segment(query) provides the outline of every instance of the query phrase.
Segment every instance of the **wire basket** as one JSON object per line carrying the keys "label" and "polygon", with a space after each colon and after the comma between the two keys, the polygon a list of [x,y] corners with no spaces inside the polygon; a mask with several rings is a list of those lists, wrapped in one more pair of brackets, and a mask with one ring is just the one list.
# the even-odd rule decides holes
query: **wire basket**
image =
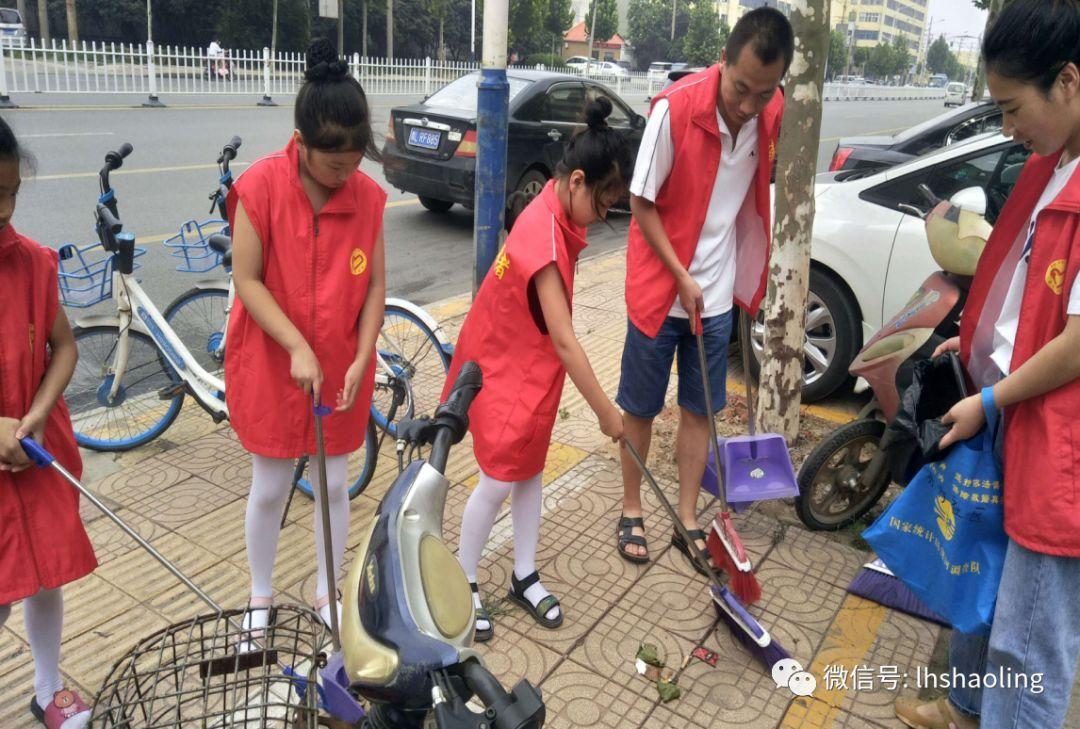
{"label": "wire basket", "polygon": [[170,249],[170,255],[182,261],[176,268],[177,271],[191,273],[204,273],[220,265],[222,258],[220,254],[212,250],[208,244],[208,238],[214,233],[227,232],[228,224],[225,220],[213,218],[199,222],[193,219],[184,223],[177,234],[164,241],[164,246]]}
{"label": "wire basket", "polygon": [[172,625],[140,642],[114,665],[96,698],[90,725],[95,727],[122,727],[126,729],[147,729],[200,727],[204,729],[313,728],[318,725],[318,693],[302,690],[308,685],[315,685],[329,636],[318,615],[304,608],[286,605],[271,607],[263,644],[266,649],[243,653],[236,648],[251,636],[240,628],[245,610],[233,610],[201,616]]}
{"label": "wire basket", "polygon": [[[62,305],[77,308],[88,308],[110,298],[113,290],[113,255],[96,243],[80,247],[73,244],[65,244],[58,249],[59,260],[58,282]],[[145,248],[136,246],[134,250],[134,259],[146,254]],[[133,268],[140,268],[136,263]]]}

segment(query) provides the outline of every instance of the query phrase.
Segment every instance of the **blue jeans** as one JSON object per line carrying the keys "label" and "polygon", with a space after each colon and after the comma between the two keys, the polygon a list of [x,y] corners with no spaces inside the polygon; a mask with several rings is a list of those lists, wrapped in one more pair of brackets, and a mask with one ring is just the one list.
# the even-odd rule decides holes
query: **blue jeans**
{"label": "blue jeans", "polygon": [[954,674],[986,676],[1006,679],[1005,686],[953,687],[949,695],[952,704],[966,714],[980,715],[980,729],[1055,729],[1062,726],[1067,712],[1080,654],[1080,558],[1057,557],[1031,551],[1010,539],[1006,554],[992,629],[989,636],[975,636],[954,632],[950,647],[950,668]]}
{"label": "blue jeans", "polygon": [[[688,319],[668,316],[654,339],[648,337],[629,321],[621,364],[621,377],[615,402],[626,412],[638,418],[652,419],[663,410],[673,362],[677,356],[678,378],[678,406],[700,416],[707,414],[696,336],[691,333]],[[702,329],[714,412],[719,412],[726,404],[727,351],[732,329],[732,312],[702,319]]]}

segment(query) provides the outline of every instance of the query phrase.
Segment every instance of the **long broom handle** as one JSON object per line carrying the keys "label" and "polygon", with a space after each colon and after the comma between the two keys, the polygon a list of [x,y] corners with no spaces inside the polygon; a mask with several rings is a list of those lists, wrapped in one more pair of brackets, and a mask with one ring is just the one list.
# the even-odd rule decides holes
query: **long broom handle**
{"label": "long broom handle", "polygon": [[27,454],[36,465],[42,467],[51,465],[55,469],[75,488],[114,523],[145,550],[212,609],[220,614],[224,614],[224,609],[196,585],[171,562],[161,554],[148,542],[136,532],[59,463],[55,459],[52,455],[31,438],[22,438],[20,442]]}
{"label": "long broom handle", "polygon": [[703,335],[703,322],[699,311],[696,315],[695,330],[699,361],[699,367],[702,373],[706,407],[710,433],[711,449],[714,458],[721,511],[725,512],[729,510],[726,494],[726,486],[723,482],[721,473],[720,460],[718,449],[718,438],[711,395],[711,384],[708,371],[708,367]]}
{"label": "long broom handle", "polygon": [[740,345],[743,368],[743,375],[745,386],[747,403],[748,425],[749,435],[754,437],[756,428],[753,393],[750,378],[750,351],[752,347],[753,326],[754,322],[748,315],[745,315],[747,320],[747,328],[748,330],[745,347],[740,341]]}
{"label": "long broom handle", "polygon": [[341,646],[337,610],[337,595],[330,522],[330,513],[327,480],[325,448],[323,430],[323,417],[330,409],[316,403],[313,410],[314,414],[317,452],[317,464],[319,475],[319,487],[324,555],[331,633],[335,653],[341,653]]}

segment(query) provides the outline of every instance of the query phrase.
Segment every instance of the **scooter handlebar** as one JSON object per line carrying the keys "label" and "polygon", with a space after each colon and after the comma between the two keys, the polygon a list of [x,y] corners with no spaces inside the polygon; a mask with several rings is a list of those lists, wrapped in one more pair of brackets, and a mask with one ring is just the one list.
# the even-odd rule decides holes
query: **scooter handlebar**
{"label": "scooter handlebar", "polygon": [[482,386],[482,372],[475,362],[469,361],[463,365],[445,402],[437,408],[433,424],[434,435],[431,453],[427,462],[440,473],[444,472],[449,452],[450,446],[461,441],[468,429],[468,410]]}

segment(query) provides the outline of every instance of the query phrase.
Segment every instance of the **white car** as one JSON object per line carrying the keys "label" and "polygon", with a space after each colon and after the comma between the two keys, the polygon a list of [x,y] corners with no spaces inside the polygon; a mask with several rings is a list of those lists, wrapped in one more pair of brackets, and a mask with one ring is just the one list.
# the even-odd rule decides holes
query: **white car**
{"label": "white car", "polygon": [[0,44],[16,47],[24,47],[26,42],[26,33],[22,18],[17,9],[9,8],[0,8]]}
{"label": "white car", "polygon": [[[812,241],[810,282],[807,308],[803,398],[808,401],[823,399],[849,381],[848,366],[866,341],[905,304],[924,279],[938,267],[931,257],[921,218],[914,213],[927,207],[917,191],[918,184],[926,184],[939,198],[953,198],[963,190],[968,201],[978,187],[985,196],[985,216],[993,224],[1030,153],[1021,145],[997,133],[985,134],[880,171],[855,170],[819,174],[815,186],[816,208]],[[752,328],[753,347],[752,370],[756,376],[762,351],[765,318],[762,312]]]}
{"label": "white car", "polygon": [[957,81],[947,84],[944,102],[945,107],[954,106],[960,106],[965,103],[968,91],[966,85]]}
{"label": "white car", "polygon": [[[589,65],[590,59],[583,56],[575,56],[565,60],[566,65],[577,71],[582,71]],[[597,63],[594,60],[593,63]]]}

